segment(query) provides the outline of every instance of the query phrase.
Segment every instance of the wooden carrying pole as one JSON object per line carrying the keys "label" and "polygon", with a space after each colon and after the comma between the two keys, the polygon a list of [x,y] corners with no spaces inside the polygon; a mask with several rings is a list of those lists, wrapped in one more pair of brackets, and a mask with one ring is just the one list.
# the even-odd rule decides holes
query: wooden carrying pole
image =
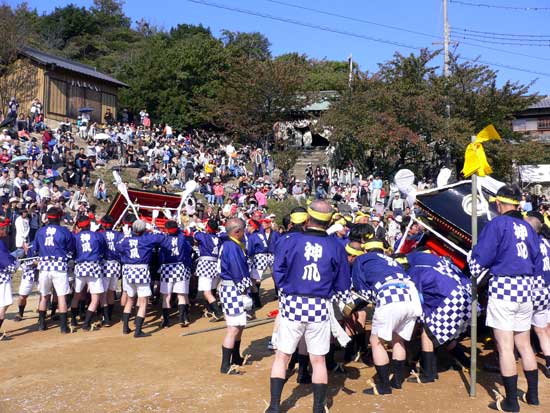
{"label": "wooden carrying pole", "polygon": [[[471,293],[472,297],[471,310],[471,350],[470,379],[470,397],[476,397],[477,365],[477,311],[478,307],[477,284],[477,278],[473,275],[471,278]],[[478,193],[477,184],[477,174],[474,173],[471,178],[471,196],[472,194],[471,206],[472,250],[477,242],[477,226],[478,222],[477,215],[477,197]],[[472,136],[472,143],[475,142],[476,137]]]}

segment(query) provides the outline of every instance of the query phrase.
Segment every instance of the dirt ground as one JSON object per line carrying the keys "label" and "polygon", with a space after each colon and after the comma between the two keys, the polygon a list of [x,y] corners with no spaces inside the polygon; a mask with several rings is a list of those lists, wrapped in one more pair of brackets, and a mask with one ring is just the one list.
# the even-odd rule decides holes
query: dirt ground
{"label": "dirt ground", "polygon": [[[266,348],[273,327],[271,323],[244,330],[242,352],[251,354],[251,362],[243,368],[241,376],[226,376],[219,373],[223,329],[182,338],[181,333],[221,325],[209,323],[205,318],[199,318],[199,308],[194,309],[192,325],[184,330],[177,325],[159,331],[159,314],[155,311],[148,314],[145,331],[153,333],[151,337],[139,339],[122,335],[118,309],[113,327],[91,332],[80,331],[62,337],[55,322],[50,322],[47,332],[37,332],[36,295],[29,299],[24,321],[17,323],[13,321],[17,304],[11,307],[4,325],[12,339],[0,343],[0,412],[157,412],[262,412],[269,397],[269,375],[273,353]],[[438,382],[427,385],[405,383],[404,389],[389,396],[376,397],[363,395],[367,379],[374,375],[374,369],[359,362],[346,365],[346,373],[332,374],[329,379],[329,405],[332,412],[484,412],[492,399],[492,388],[503,389],[496,374],[480,372],[476,399],[468,398],[468,375],[454,370],[441,372]],[[288,380],[283,393],[283,411],[311,412],[312,398],[311,385],[297,385],[295,375]],[[521,406],[522,412],[550,412],[550,380],[539,374],[541,407]],[[257,313],[260,319],[277,306],[276,302],[271,301]],[[519,388],[526,389],[525,379],[520,376]],[[271,288],[271,281],[266,281],[266,288]]]}

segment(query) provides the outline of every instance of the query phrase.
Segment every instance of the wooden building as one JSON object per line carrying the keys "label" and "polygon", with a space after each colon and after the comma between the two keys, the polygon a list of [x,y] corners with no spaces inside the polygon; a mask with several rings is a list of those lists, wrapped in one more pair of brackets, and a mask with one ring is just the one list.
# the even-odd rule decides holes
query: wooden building
{"label": "wooden building", "polygon": [[20,76],[24,78],[23,72],[31,75],[33,81],[27,82],[27,89],[23,95],[14,90],[14,94],[19,99],[20,107],[20,113],[28,112],[33,98],[38,98],[42,103],[46,120],[53,120],[60,121],[66,118],[75,120],[79,114],[79,109],[86,107],[94,109],[90,114],[92,121],[102,123],[105,112],[110,109],[116,118],[118,88],[128,87],[128,85],[87,65],[29,48],[24,48],[19,55]]}
{"label": "wooden building", "polygon": [[541,99],[524,110],[515,114],[515,119],[512,121],[513,131],[521,133],[533,139],[543,142],[550,143],[550,96]]}

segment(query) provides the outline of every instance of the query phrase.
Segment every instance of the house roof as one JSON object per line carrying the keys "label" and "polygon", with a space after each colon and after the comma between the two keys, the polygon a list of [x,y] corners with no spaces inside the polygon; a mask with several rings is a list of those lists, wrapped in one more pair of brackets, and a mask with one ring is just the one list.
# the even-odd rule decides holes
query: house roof
{"label": "house roof", "polygon": [[71,60],[52,55],[29,47],[26,47],[21,50],[21,54],[39,63],[47,65],[54,65],[67,70],[88,76],[110,83],[120,86],[128,87],[128,85],[110,76],[100,72],[90,66]]}
{"label": "house roof", "polygon": [[325,111],[329,109],[332,102],[338,99],[340,95],[338,91],[330,90],[320,91],[318,94],[318,100],[302,108],[302,111],[308,112],[313,111]]}
{"label": "house roof", "polygon": [[529,106],[527,109],[550,109],[550,96],[546,96],[548,97],[543,98],[537,102]]}

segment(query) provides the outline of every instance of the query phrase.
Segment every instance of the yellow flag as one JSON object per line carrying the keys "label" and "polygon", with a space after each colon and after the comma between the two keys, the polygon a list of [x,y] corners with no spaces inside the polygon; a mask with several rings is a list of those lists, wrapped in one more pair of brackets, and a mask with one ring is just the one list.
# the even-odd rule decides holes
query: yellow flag
{"label": "yellow flag", "polygon": [[482,143],[491,140],[501,140],[501,137],[492,124],[489,124],[476,135],[475,143]]}
{"label": "yellow flag", "polygon": [[490,124],[477,134],[474,142],[469,144],[466,149],[464,166],[462,172],[465,177],[468,177],[475,173],[479,176],[485,176],[492,173],[492,169],[488,163],[482,143],[491,140],[501,140],[500,136],[492,124]]}

